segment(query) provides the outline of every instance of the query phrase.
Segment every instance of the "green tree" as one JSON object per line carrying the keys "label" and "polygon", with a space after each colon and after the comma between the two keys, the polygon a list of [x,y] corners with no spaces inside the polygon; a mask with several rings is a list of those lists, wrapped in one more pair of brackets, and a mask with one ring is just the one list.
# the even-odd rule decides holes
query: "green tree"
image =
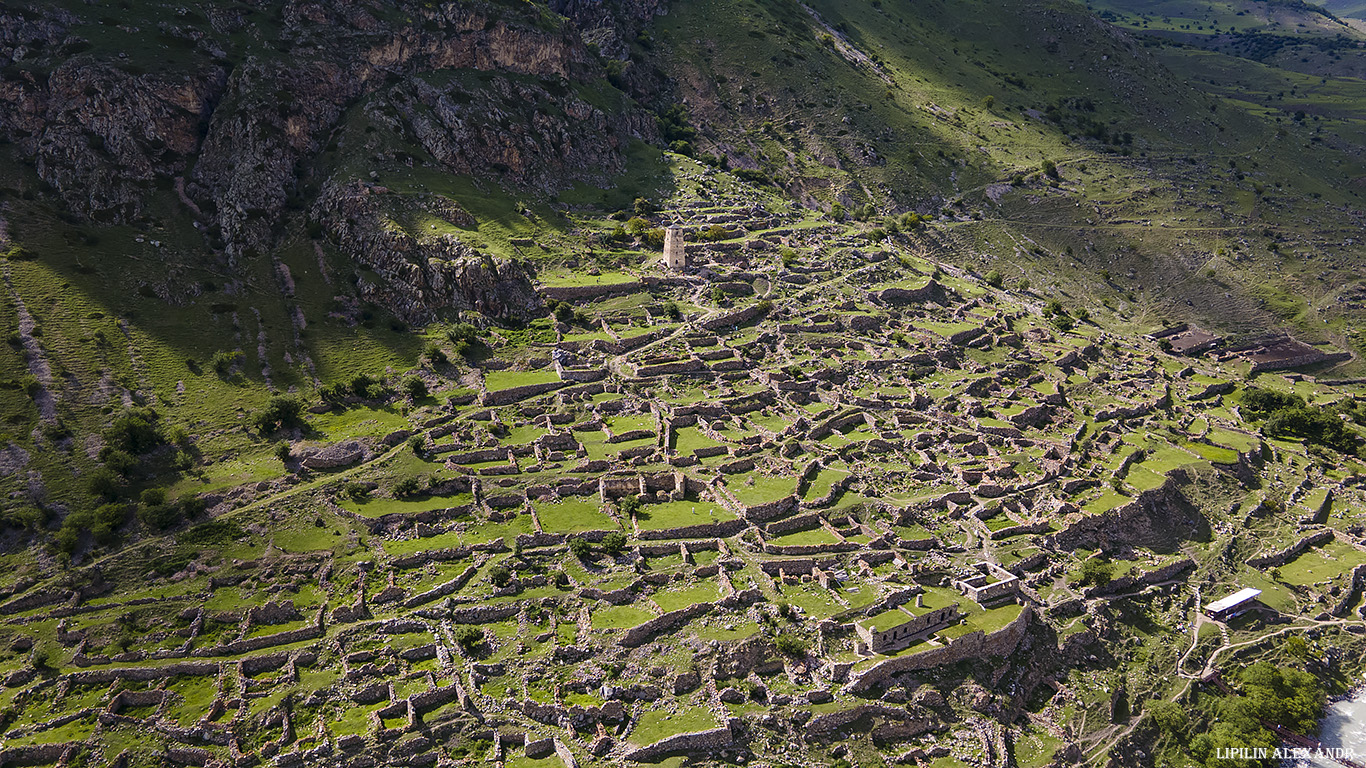
{"label": "green tree", "polygon": [[568,547],[570,553],[576,558],[582,561],[590,558],[592,553],[592,548],[590,543],[585,539],[578,536],[569,538]]}
{"label": "green tree", "polygon": [[424,380],[416,376],[409,376],[404,379],[401,386],[405,394],[413,401],[418,401],[428,396],[428,389]]}
{"label": "green tree", "polygon": [[610,555],[615,557],[625,550],[627,542],[627,538],[623,533],[617,532],[610,532],[603,537],[602,544],[604,551]]}
{"label": "green tree", "polygon": [[623,515],[629,517],[634,516],[640,509],[642,505],[642,500],[637,496],[633,495],[629,495],[618,499],[617,504],[618,508]]}
{"label": "green tree", "polygon": [[264,409],[254,415],[253,421],[258,430],[264,434],[272,433],[282,429],[304,426],[303,414],[304,410],[304,403],[297,397],[290,395],[278,395],[271,397]]}
{"label": "green tree", "polygon": [[1080,586],[1094,585],[1103,586],[1112,580],[1114,568],[1112,563],[1107,559],[1092,556],[1083,562],[1078,579],[1076,583]]}
{"label": "green tree", "polygon": [[1184,735],[1190,721],[1184,708],[1175,702],[1164,700],[1159,700],[1148,704],[1147,713],[1160,730],[1170,735]]}
{"label": "green tree", "polygon": [[805,640],[794,634],[785,632],[777,636],[775,640],[775,646],[779,652],[792,657],[799,657],[804,656],[807,652],[809,645]]}
{"label": "green tree", "polygon": [[453,631],[453,638],[458,646],[467,652],[472,652],[485,641],[485,636],[483,631],[474,626],[466,625],[462,625]]}

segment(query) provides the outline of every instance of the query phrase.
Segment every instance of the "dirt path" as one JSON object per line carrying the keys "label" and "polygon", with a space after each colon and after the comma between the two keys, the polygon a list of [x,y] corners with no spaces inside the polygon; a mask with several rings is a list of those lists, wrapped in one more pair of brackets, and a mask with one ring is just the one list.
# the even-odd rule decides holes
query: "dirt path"
{"label": "dirt path", "polygon": [[[1325,626],[1366,626],[1366,621],[1345,619],[1305,622],[1281,628],[1238,643],[1228,643],[1226,628],[1219,625],[1224,634],[1225,642],[1213,651],[1203,666],[1201,671],[1214,668],[1216,659],[1225,652],[1258,644],[1275,637]],[[1142,717],[1134,717],[1121,731],[1108,728],[1093,736],[1097,750],[1094,756],[1088,758],[1088,762],[1095,762],[1109,754],[1114,747],[1134,730]],[[1176,702],[1200,676],[1184,673],[1182,667],[1195,646],[1194,640],[1192,646],[1176,663],[1175,674],[1183,680],[1182,686],[1165,700]],[[1199,626],[1206,622],[1219,624],[1201,616],[1198,589],[1195,607],[1196,617],[1193,629],[1194,636],[1198,638]]]}

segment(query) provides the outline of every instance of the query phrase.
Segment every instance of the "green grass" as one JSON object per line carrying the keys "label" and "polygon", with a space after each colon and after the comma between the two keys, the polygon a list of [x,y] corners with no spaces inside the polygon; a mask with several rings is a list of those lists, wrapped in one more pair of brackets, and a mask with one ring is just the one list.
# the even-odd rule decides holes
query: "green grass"
{"label": "green grass", "polygon": [[807,545],[823,545],[839,543],[840,539],[822,526],[809,529],[797,531],[772,538],[769,543],[780,546]]}
{"label": "green grass", "polygon": [[485,375],[485,387],[490,392],[526,386],[552,383],[560,381],[558,375],[552,370],[545,371],[496,371]]}
{"label": "green grass", "polygon": [[741,476],[734,476],[728,481],[727,488],[741,504],[748,506],[756,506],[778,500],[795,494],[795,483],[793,477],[770,477],[754,472]]}
{"label": "green grass", "polygon": [[684,500],[647,504],[637,514],[638,525],[643,530],[659,530],[686,527],[695,525],[729,521],[736,519],[735,514],[712,502]]}
{"label": "green grass", "polygon": [[665,613],[690,606],[697,603],[708,602],[714,602],[720,598],[720,591],[719,586],[715,581],[705,580],[691,586],[672,588],[653,594],[652,599]]}
{"label": "green grass", "polygon": [[1331,582],[1340,580],[1356,566],[1366,562],[1366,554],[1347,544],[1335,540],[1322,546],[1311,548],[1276,569],[1277,576],[1280,581],[1301,587],[1323,582]]}
{"label": "green grass", "polygon": [[1083,511],[1093,514],[1103,513],[1131,501],[1130,497],[1118,493],[1110,489],[1106,489],[1096,498],[1088,502],[1082,506]]}
{"label": "green grass", "polygon": [[339,505],[348,510],[366,517],[378,517],[388,514],[413,514],[438,509],[443,509],[461,506],[472,503],[473,499],[468,493],[452,496],[432,496],[409,499],[396,499],[384,497],[371,497],[361,503],[348,499],[340,500]]}
{"label": "green grass", "polygon": [[593,530],[614,530],[619,527],[612,518],[601,510],[596,502],[572,497],[552,504],[538,502],[533,505],[543,530],[549,533],[574,533]]}
{"label": "green grass", "polygon": [[630,605],[616,606],[604,605],[593,610],[591,620],[593,629],[625,629],[637,626],[655,617],[655,615],[647,610]]}
{"label": "green grass", "polygon": [[641,714],[627,737],[631,743],[642,746],[653,744],[667,737],[682,733],[696,732],[718,727],[715,717],[708,710],[698,707],[690,707],[684,706],[675,713],[663,708],[651,709]]}

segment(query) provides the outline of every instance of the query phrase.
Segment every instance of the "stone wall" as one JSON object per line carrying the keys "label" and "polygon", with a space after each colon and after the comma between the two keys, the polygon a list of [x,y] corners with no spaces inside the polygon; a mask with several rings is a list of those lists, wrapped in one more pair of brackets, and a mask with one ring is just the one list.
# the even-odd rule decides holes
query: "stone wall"
{"label": "stone wall", "polygon": [[[515,603],[499,605],[483,605],[458,608],[451,612],[450,621],[454,623],[471,624],[489,623],[506,619],[517,615],[521,607]],[[422,629],[428,629],[423,624]]]}
{"label": "stone wall", "polygon": [[1007,655],[1015,648],[1024,636],[1032,617],[1032,607],[1026,604],[1017,618],[1005,627],[989,635],[979,631],[956,638],[948,645],[901,657],[891,658],[873,665],[846,685],[845,691],[852,694],[860,693],[897,673],[949,665],[968,659]]}
{"label": "stone wall", "polygon": [[[806,724],[805,731],[808,739],[827,739],[836,735],[834,732],[864,717],[882,717],[899,721],[907,721],[909,716],[906,710],[881,704],[861,704],[848,709],[815,716]],[[914,722],[921,726],[918,732],[922,733],[931,729],[931,720],[915,717]]]}
{"label": "stone wall", "polygon": [[1132,545],[1162,547],[1180,538],[1196,537],[1208,524],[1180,493],[1179,485],[1189,479],[1184,471],[1179,469],[1171,472],[1162,486],[1142,492],[1133,501],[1101,514],[1082,517],[1049,538],[1048,544],[1064,550],[1097,549],[1109,550]]}
{"label": "stone wall", "polygon": [[7,747],[0,751],[0,765],[42,765],[58,763],[68,751],[75,752],[84,747],[84,743],[76,742],[62,743]]}
{"label": "stone wall", "polygon": [[481,393],[479,400],[481,405],[490,406],[504,405],[515,402],[559,389],[565,386],[566,382],[558,381],[540,384],[528,385]]}
{"label": "stone wall", "polygon": [[1326,353],[1315,351],[1287,358],[1254,363],[1251,368],[1249,374],[1255,374],[1260,372],[1300,367],[1329,362],[1338,362],[1350,359],[1352,354],[1346,352]]}
{"label": "stone wall", "polygon": [[759,523],[777,518],[799,508],[797,496],[787,496],[787,497],[763,504],[744,507],[742,514],[744,518],[752,523]]}
{"label": "stone wall", "polygon": [[697,358],[690,358],[671,362],[665,362],[648,365],[637,366],[635,373],[636,377],[651,377],[703,371],[707,369],[706,363]]}
{"label": "stone wall", "polygon": [[749,322],[764,313],[764,304],[756,303],[703,321],[698,324],[700,328],[710,331],[717,331]]}
{"label": "stone wall", "polygon": [[639,539],[646,540],[701,538],[726,538],[737,534],[743,530],[747,525],[744,520],[733,520],[728,522],[703,524],[678,528],[653,530],[640,530],[637,535]]}
{"label": "stone wall", "polygon": [[550,287],[541,287],[538,292],[547,300],[570,301],[570,302],[618,294],[638,292],[643,287],[640,281],[632,280],[618,283],[576,286]]}
{"label": "stone wall", "polygon": [[148,681],[180,676],[218,676],[221,668],[217,662],[181,662],[164,666],[107,668],[74,672],[63,677],[73,685],[106,685],[116,680],[139,681]]}
{"label": "stone wall", "polygon": [[1329,613],[1334,616],[1344,616],[1355,601],[1356,596],[1366,583],[1366,564],[1362,564],[1353,568],[1349,579],[1338,602],[1330,609]]}
{"label": "stone wall", "polygon": [[649,641],[654,635],[707,614],[714,610],[716,606],[714,603],[699,603],[688,607],[663,614],[625,632],[618,642],[620,646],[627,648],[637,647]]}
{"label": "stone wall", "polygon": [[1032,523],[1013,526],[1000,529],[990,532],[990,538],[994,540],[1000,540],[1023,534],[1043,533],[1049,530],[1052,524],[1047,520],[1042,520]]}
{"label": "stone wall", "polygon": [[1308,535],[1279,551],[1267,555],[1252,557],[1246,562],[1251,568],[1262,569],[1279,566],[1288,562],[1310,547],[1322,544],[1334,538],[1334,532],[1330,529],[1323,529]]}
{"label": "stone wall", "polygon": [[764,533],[769,536],[779,536],[790,532],[820,527],[820,514],[816,512],[810,512],[770,523],[764,526]]}
{"label": "stone wall", "polygon": [[825,554],[849,552],[855,551],[861,548],[857,543],[845,541],[828,544],[792,545],[775,545],[767,542],[763,543],[763,551],[768,554],[773,554],[786,556],[797,555]]}
{"label": "stone wall", "polygon": [[946,302],[946,294],[942,285],[932,278],[926,285],[918,289],[892,288],[870,293],[870,298],[880,303],[894,304],[909,303],[924,303],[928,302],[941,303]]}
{"label": "stone wall", "polygon": [[1181,573],[1195,567],[1194,561],[1188,558],[1182,558],[1174,562],[1147,572],[1140,573],[1136,576],[1128,575],[1114,580],[1104,585],[1087,588],[1083,593],[1085,598],[1100,597],[1119,594],[1132,591],[1136,588],[1169,580]]}
{"label": "stone wall", "polygon": [[421,606],[459,591],[478,571],[478,565],[471,565],[456,578],[435,587],[427,591],[414,596],[405,601],[405,607],[411,609]]}
{"label": "stone wall", "polygon": [[787,574],[808,574],[815,568],[826,570],[835,567],[839,561],[835,558],[812,559],[808,558],[796,558],[798,559],[768,560],[760,562],[761,569],[768,575],[775,576],[781,571]]}
{"label": "stone wall", "polygon": [[628,752],[622,759],[633,762],[651,762],[662,756],[680,752],[695,753],[706,753],[723,749],[732,743],[733,739],[729,726],[704,731],[680,734],[664,738],[654,744]]}

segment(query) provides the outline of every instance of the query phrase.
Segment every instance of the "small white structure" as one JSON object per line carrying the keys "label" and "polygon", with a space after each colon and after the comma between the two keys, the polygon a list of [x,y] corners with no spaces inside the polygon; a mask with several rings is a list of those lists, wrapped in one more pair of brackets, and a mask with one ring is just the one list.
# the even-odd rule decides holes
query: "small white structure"
{"label": "small white structure", "polygon": [[1260,594],[1261,590],[1253,588],[1244,588],[1233,594],[1213,602],[1205,606],[1205,612],[1210,618],[1221,621],[1225,619],[1234,617],[1247,610]]}
{"label": "small white structure", "polygon": [[663,255],[663,263],[666,270],[673,271],[683,271],[687,265],[686,248],[683,230],[677,224],[666,228]]}

